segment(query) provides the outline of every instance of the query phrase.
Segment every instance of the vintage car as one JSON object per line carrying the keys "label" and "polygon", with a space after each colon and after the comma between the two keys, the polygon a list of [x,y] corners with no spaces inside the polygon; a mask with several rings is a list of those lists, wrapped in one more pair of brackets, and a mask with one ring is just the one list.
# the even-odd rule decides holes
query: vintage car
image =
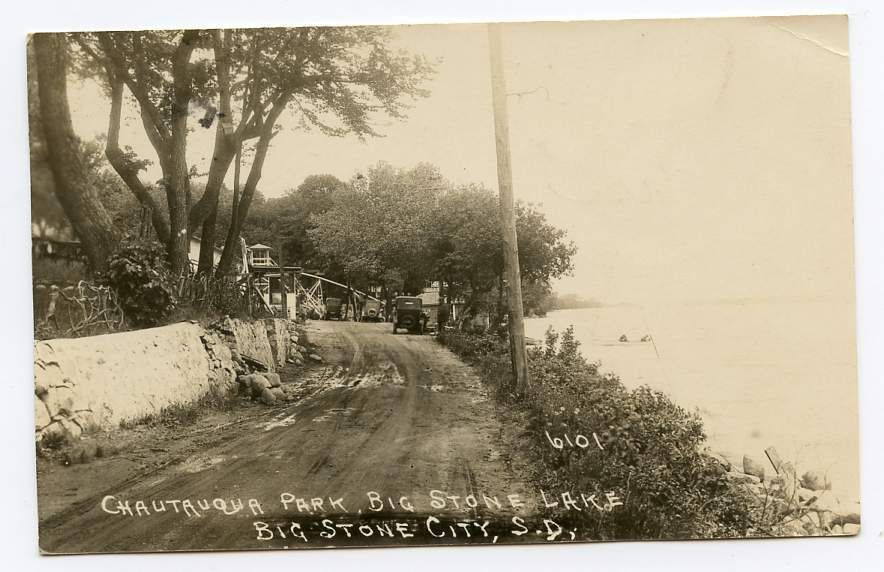
{"label": "vintage car", "polygon": [[339,320],[342,318],[342,302],[341,298],[329,297],[325,301],[325,311],[323,319],[328,320],[336,319]]}
{"label": "vintage car", "polygon": [[360,317],[361,321],[379,321],[382,319],[380,311],[380,301],[375,299],[366,298],[362,305],[361,313]]}
{"label": "vintage car", "polygon": [[405,329],[410,333],[414,333],[423,334],[426,320],[422,310],[422,299],[418,297],[399,296],[394,300],[393,329],[394,335],[400,329]]}

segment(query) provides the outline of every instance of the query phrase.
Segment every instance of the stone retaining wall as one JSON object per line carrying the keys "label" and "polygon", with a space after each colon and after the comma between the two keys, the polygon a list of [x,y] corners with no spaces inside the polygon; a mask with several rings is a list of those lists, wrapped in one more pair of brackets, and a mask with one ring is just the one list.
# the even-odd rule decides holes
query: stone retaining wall
{"label": "stone retaining wall", "polygon": [[226,392],[236,388],[236,374],[243,374],[254,368],[244,364],[243,356],[257,360],[272,372],[286,363],[290,351],[299,358],[290,339],[288,321],[277,319],[250,322],[227,318],[207,328],[189,322],[135,331],[71,339],[55,339],[35,342],[35,388],[36,436],[38,440],[51,433],[62,433],[77,438],[85,429],[110,427],[158,413],[169,406],[192,403],[212,391]]}
{"label": "stone retaining wall", "polygon": [[284,366],[288,357],[288,350],[290,343],[290,334],[285,321],[278,319],[269,319],[265,321],[267,337],[273,354],[274,362],[271,366],[270,371],[276,371],[272,368]]}

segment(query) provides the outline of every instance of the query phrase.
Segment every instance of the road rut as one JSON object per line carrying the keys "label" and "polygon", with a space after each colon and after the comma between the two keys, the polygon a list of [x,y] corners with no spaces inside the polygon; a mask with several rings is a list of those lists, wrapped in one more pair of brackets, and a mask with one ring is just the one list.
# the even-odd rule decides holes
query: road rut
{"label": "road rut", "polygon": [[[137,477],[85,500],[41,522],[41,548],[48,552],[79,552],[246,549],[316,546],[321,537],[313,532],[307,544],[280,530],[271,540],[260,540],[256,522],[293,532],[290,523],[321,529],[321,519],[360,522],[375,519],[396,519],[417,526],[428,514],[444,519],[476,519],[488,515],[501,523],[511,515],[534,511],[523,458],[514,450],[513,429],[500,421],[500,411],[471,370],[430,336],[394,335],[389,324],[337,322],[311,322],[307,334],[318,347],[324,365],[309,372],[284,372],[284,381],[295,383],[291,375],[307,376],[308,397],[275,407],[229,427],[216,443],[180,463]],[[102,498],[114,496],[104,504],[113,513],[118,503],[144,501],[149,514],[112,514],[102,509]],[[241,499],[244,507],[233,515],[199,502],[211,503]],[[325,544],[347,545],[370,544],[375,541],[338,534]],[[165,512],[155,511],[152,502],[189,499],[193,512],[164,502]],[[432,489],[455,497],[442,508],[430,505]],[[516,495],[526,506],[514,508],[507,495]],[[463,498],[484,499],[475,507],[465,506]],[[260,509],[248,507],[248,499],[257,499]],[[186,430],[179,439],[189,439]]]}

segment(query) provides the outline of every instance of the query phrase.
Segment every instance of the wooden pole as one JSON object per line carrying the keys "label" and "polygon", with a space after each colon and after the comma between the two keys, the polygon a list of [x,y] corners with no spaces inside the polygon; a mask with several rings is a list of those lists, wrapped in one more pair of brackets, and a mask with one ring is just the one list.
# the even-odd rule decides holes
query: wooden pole
{"label": "wooden pole", "polygon": [[252,304],[252,297],[253,281],[253,277],[250,272],[247,276],[247,286],[246,295],[248,312],[249,318],[253,317]]}
{"label": "wooden pole", "polygon": [[522,297],[513,196],[506,90],[501,43],[501,24],[488,24],[488,34],[490,58],[492,98],[496,141],[500,220],[504,245],[504,278],[507,295],[510,343],[513,371],[515,379],[515,393],[522,395],[529,385],[526,342],[524,331]]}
{"label": "wooden pole", "polygon": [[278,249],[278,262],[280,273],[279,279],[280,289],[281,313],[282,319],[288,319],[287,296],[285,282],[285,276],[283,260],[283,242],[281,237],[277,235]]}

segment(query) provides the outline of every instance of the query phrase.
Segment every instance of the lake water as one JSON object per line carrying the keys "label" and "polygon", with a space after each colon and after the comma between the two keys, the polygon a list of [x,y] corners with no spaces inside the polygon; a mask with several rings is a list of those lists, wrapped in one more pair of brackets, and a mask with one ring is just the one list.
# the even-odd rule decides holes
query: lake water
{"label": "lake water", "polygon": [[[763,449],[773,444],[784,459],[793,461],[800,472],[812,469],[827,472],[833,484],[833,493],[845,501],[859,500],[857,391],[854,306],[851,302],[835,304],[812,302],[673,304],[648,308],[625,306],[555,311],[546,317],[526,319],[526,335],[542,340],[548,326],[560,331],[573,324],[583,355],[591,361],[601,361],[601,370],[616,373],[628,388],[644,384],[669,394],[675,402],[689,409],[696,408],[704,419],[711,447],[740,466],[744,453],[769,466]],[[653,343],[638,341],[646,334],[652,335]],[[624,333],[630,342],[617,341]]]}

